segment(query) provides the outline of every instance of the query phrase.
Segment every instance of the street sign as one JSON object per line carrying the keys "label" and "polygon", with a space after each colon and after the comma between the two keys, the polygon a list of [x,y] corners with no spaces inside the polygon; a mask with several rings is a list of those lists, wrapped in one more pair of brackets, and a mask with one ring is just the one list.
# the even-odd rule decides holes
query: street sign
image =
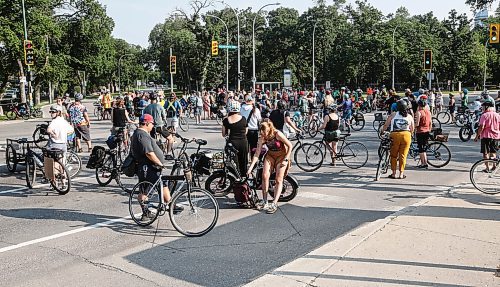
{"label": "street sign", "polygon": [[284,87],[286,88],[290,88],[292,85],[291,77],[292,73],[292,71],[288,69],[285,69],[284,72]]}
{"label": "street sign", "polygon": [[434,75],[435,77],[434,73],[426,73],[426,76],[427,80],[434,80]]}
{"label": "street sign", "polygon": [[234,45],[219,45],[217,46],[221,49],[237,49],[238,47]]}
{"label": "street sign", "polygon": [[331,89],[331,81],[326,81],[326,88],[327,90]]}

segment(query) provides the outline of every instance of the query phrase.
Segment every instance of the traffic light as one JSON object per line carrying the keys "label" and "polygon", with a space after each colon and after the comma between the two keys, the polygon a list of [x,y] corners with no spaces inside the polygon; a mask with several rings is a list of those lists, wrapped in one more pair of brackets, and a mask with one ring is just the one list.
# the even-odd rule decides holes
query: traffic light
{"label": "traffic light", "polygon": [[170,73],[172,74],[176,74],[176,56],[171,56],[170,59]]}
{"label": "traffic light", "polygon": [[500,39],[499,35],[500,29],[500,24],[490,24],[489,27],[489,43],[492,44],[500,43]]}
{"label": "traffic light", "polygon": [[219,53],[218,41],[212,41],[211,52],[212,56],[217,56]]}
{"label": "traffic light", "polygon": [[241,73],[238,73],[238,80],[241,81],[243,80],[243,72],[239,72]]}
{"label": "traffic light", "polygon": [[424,50],[424,70],[429,71],[433,70],[432,69],[432,50]]}
{"label": "traffic light", "polygon": [[34,49],[32,42],[33,41],[28,40],[24,40],[24,49],[25,59],[25,63],[27,66],[31,66],[35,64],[35,60]]}

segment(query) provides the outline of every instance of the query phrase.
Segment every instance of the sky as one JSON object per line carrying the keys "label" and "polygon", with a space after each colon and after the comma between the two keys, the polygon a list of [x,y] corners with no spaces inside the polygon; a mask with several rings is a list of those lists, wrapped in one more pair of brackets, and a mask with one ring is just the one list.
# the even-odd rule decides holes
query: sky
{"label": "sky", "polygon": [[[149,33],[156,24],[164,22],[164,19],[177,8],[185,8],[188,12],[190,0],[97,0],[107,7],[107,13],[115,20],[115,28],[112,35],[118,38],[124,39],[130,43],[137,44],[147,48]],[[446,18],[449,11],[455,9],[460,13],[467,13],[471,18],[473,15],[469,6],[464,4],[465,0],[368,0],[369,3],[380,10],[385,14],[394,13],[398,8],[402,6],[406,7],[411,15],[424,14],[431,11],[440,19]],[[224,1],[235,8],[243,8],[252,7],[256,10],[266,4],[275,2],[272,0],[255,0],[251,1],[233,0],[226,0]],[[314,0],[277,0],[285,7],[294,8],[302,12],[314,5]],[[225,7],[223,4],[218,3],[214,8],[221,9]],[[498,0],[492,6],[494,10],[498,5]],[[354,0],[348,0],[347,2],[354,3]]]}

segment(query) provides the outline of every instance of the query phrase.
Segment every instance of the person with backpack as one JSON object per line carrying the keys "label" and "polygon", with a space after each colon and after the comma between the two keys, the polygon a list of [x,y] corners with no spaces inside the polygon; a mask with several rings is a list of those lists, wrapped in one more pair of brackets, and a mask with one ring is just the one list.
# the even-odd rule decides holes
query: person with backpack
{"label": "person with backpack", "polygon": [[179,117],[182,116],[182,112],[183,110],[181,105],[177,100],[176,94],[172,93],[170,97],[168,102],[166,102],[164,108],[166,112],[166,123],[168,127],[172,127],[173,129],[173,133],[174,133],[178,132],[176,131],[178,127],[179,121]]}
{"label": "person with backpack", "polygon": [[318,128],[318,131],[325,130],[323,140],[326,144],[331,146],[331,166],[335,166],[335,160],[337,153],[337,145],[339,140],[340,132],[339,126],[340,128],[340,119],[337,113],[337,105],[331,103],[326,109],[328,113],[324,117],[322,126]]}
{"label": "person with backpack", "polygon": [[248,143],[246,135],[247,135],[247,119],[240,114],[241,108],[241,104],[237,101],[232,101],[228,106],[228,117],[223,120],[222,137],[228,136],[228,143],[232,144],[234,148],[238,150],[238,154],[237,157],[239,170],[241,177],[247,173],[248,157]]}
{"label": "person with backpack", "polygon": [[260,123],[262,120],[261,113],[259,109],[255,106],[252,95],[247,93],[245,103],[241,107],[240,113],[247,121],[248,127],[247,136],[247,140],[249,145],[250,155],[252,156],[257,146],[258,138],[258,131]]}
{"label": "person with backpack", "polygon": [[285,133],[285,124],[292,128],[295,132],[300,133],[302,132],[295,124],[291,119],[290,114],[286,109],[285,111],[285,104],[282,100],[277,103],[277,109],[272,111],[269,116],[269,120],[273,123],[274,128],[278,130],[286,135],[287,135],[287,132]]}
{"label": "person with backpack", "polygon": [[308,101],[304,98],[304,94],[305,93],[301,92],[298,97],[298,105],[299,111],[300,111],[302,116],[305,116],[308,112]]}
{"label": "person with backpack", "polygon": [[92,148],[90,130],[90,122],[88,113],[87,108],[80,102],[83,100],[83,96],[80,94],[75,97],[75,102],[70,108],[69,106],[68,112],[70,116],[70,122],[74,128],[76,136],[76,144],[77,152],[81,153],[82,151],[81,140],[83,140],[87,143],[88,151],[89,153]]}
{"label": "person with backpack", "polygon": [[[256,151],[253,157],[246,176],[251,176],[251,172],[259,160],[260,155],[264,145],[266,145],[268,150],[264,158],[264,163],[262,173],[262,200],[257,204],[257,208],[266,210],[268,214],[274,214],[277,210],[278,206],[277,205],[283,189],[283,179],[287,174],[291,165],[291,153],[293,148],[292,144],[283,133],[277,130],[271,122],[263,122],[260,127],[260,135]],[[267,198],[270,177],[274,171],[275,174],[274,198],[272,203],[268,203]]]}

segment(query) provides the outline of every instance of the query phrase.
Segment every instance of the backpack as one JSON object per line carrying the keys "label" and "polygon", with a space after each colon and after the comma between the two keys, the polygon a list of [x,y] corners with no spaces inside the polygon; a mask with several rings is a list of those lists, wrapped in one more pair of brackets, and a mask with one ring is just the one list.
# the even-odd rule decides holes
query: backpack
{"label": "backpack", "polygon": [[253,201],[251,195],[251,190],[247,182],[234,182],[233,185],[233,191],[235,200],[239,206],[246,206],[250,207],[253,206]]}
{"label": "backpack", "polygon": [[86,166],[86,168],[91,169],[97,169],[103,166],[104,161],[106,156],[106,150],[104,147],[100,146],[95,146],[92,150],[88,162]]}
{"label": "backpack", "polygon": [[177,110],[175,106],[175,103],[177,102],[173,102],[173,103],[169,101],[166,110],[166,117],[169,118],[175,118],[177,115]]}
{"label": "backpack", "polygon": [[131,152],[130,152],[125,159],[122,164],[121,169],[122,173],[126,175],[128,177],[134,177],[137,172],[137,165],[138,165]]}

